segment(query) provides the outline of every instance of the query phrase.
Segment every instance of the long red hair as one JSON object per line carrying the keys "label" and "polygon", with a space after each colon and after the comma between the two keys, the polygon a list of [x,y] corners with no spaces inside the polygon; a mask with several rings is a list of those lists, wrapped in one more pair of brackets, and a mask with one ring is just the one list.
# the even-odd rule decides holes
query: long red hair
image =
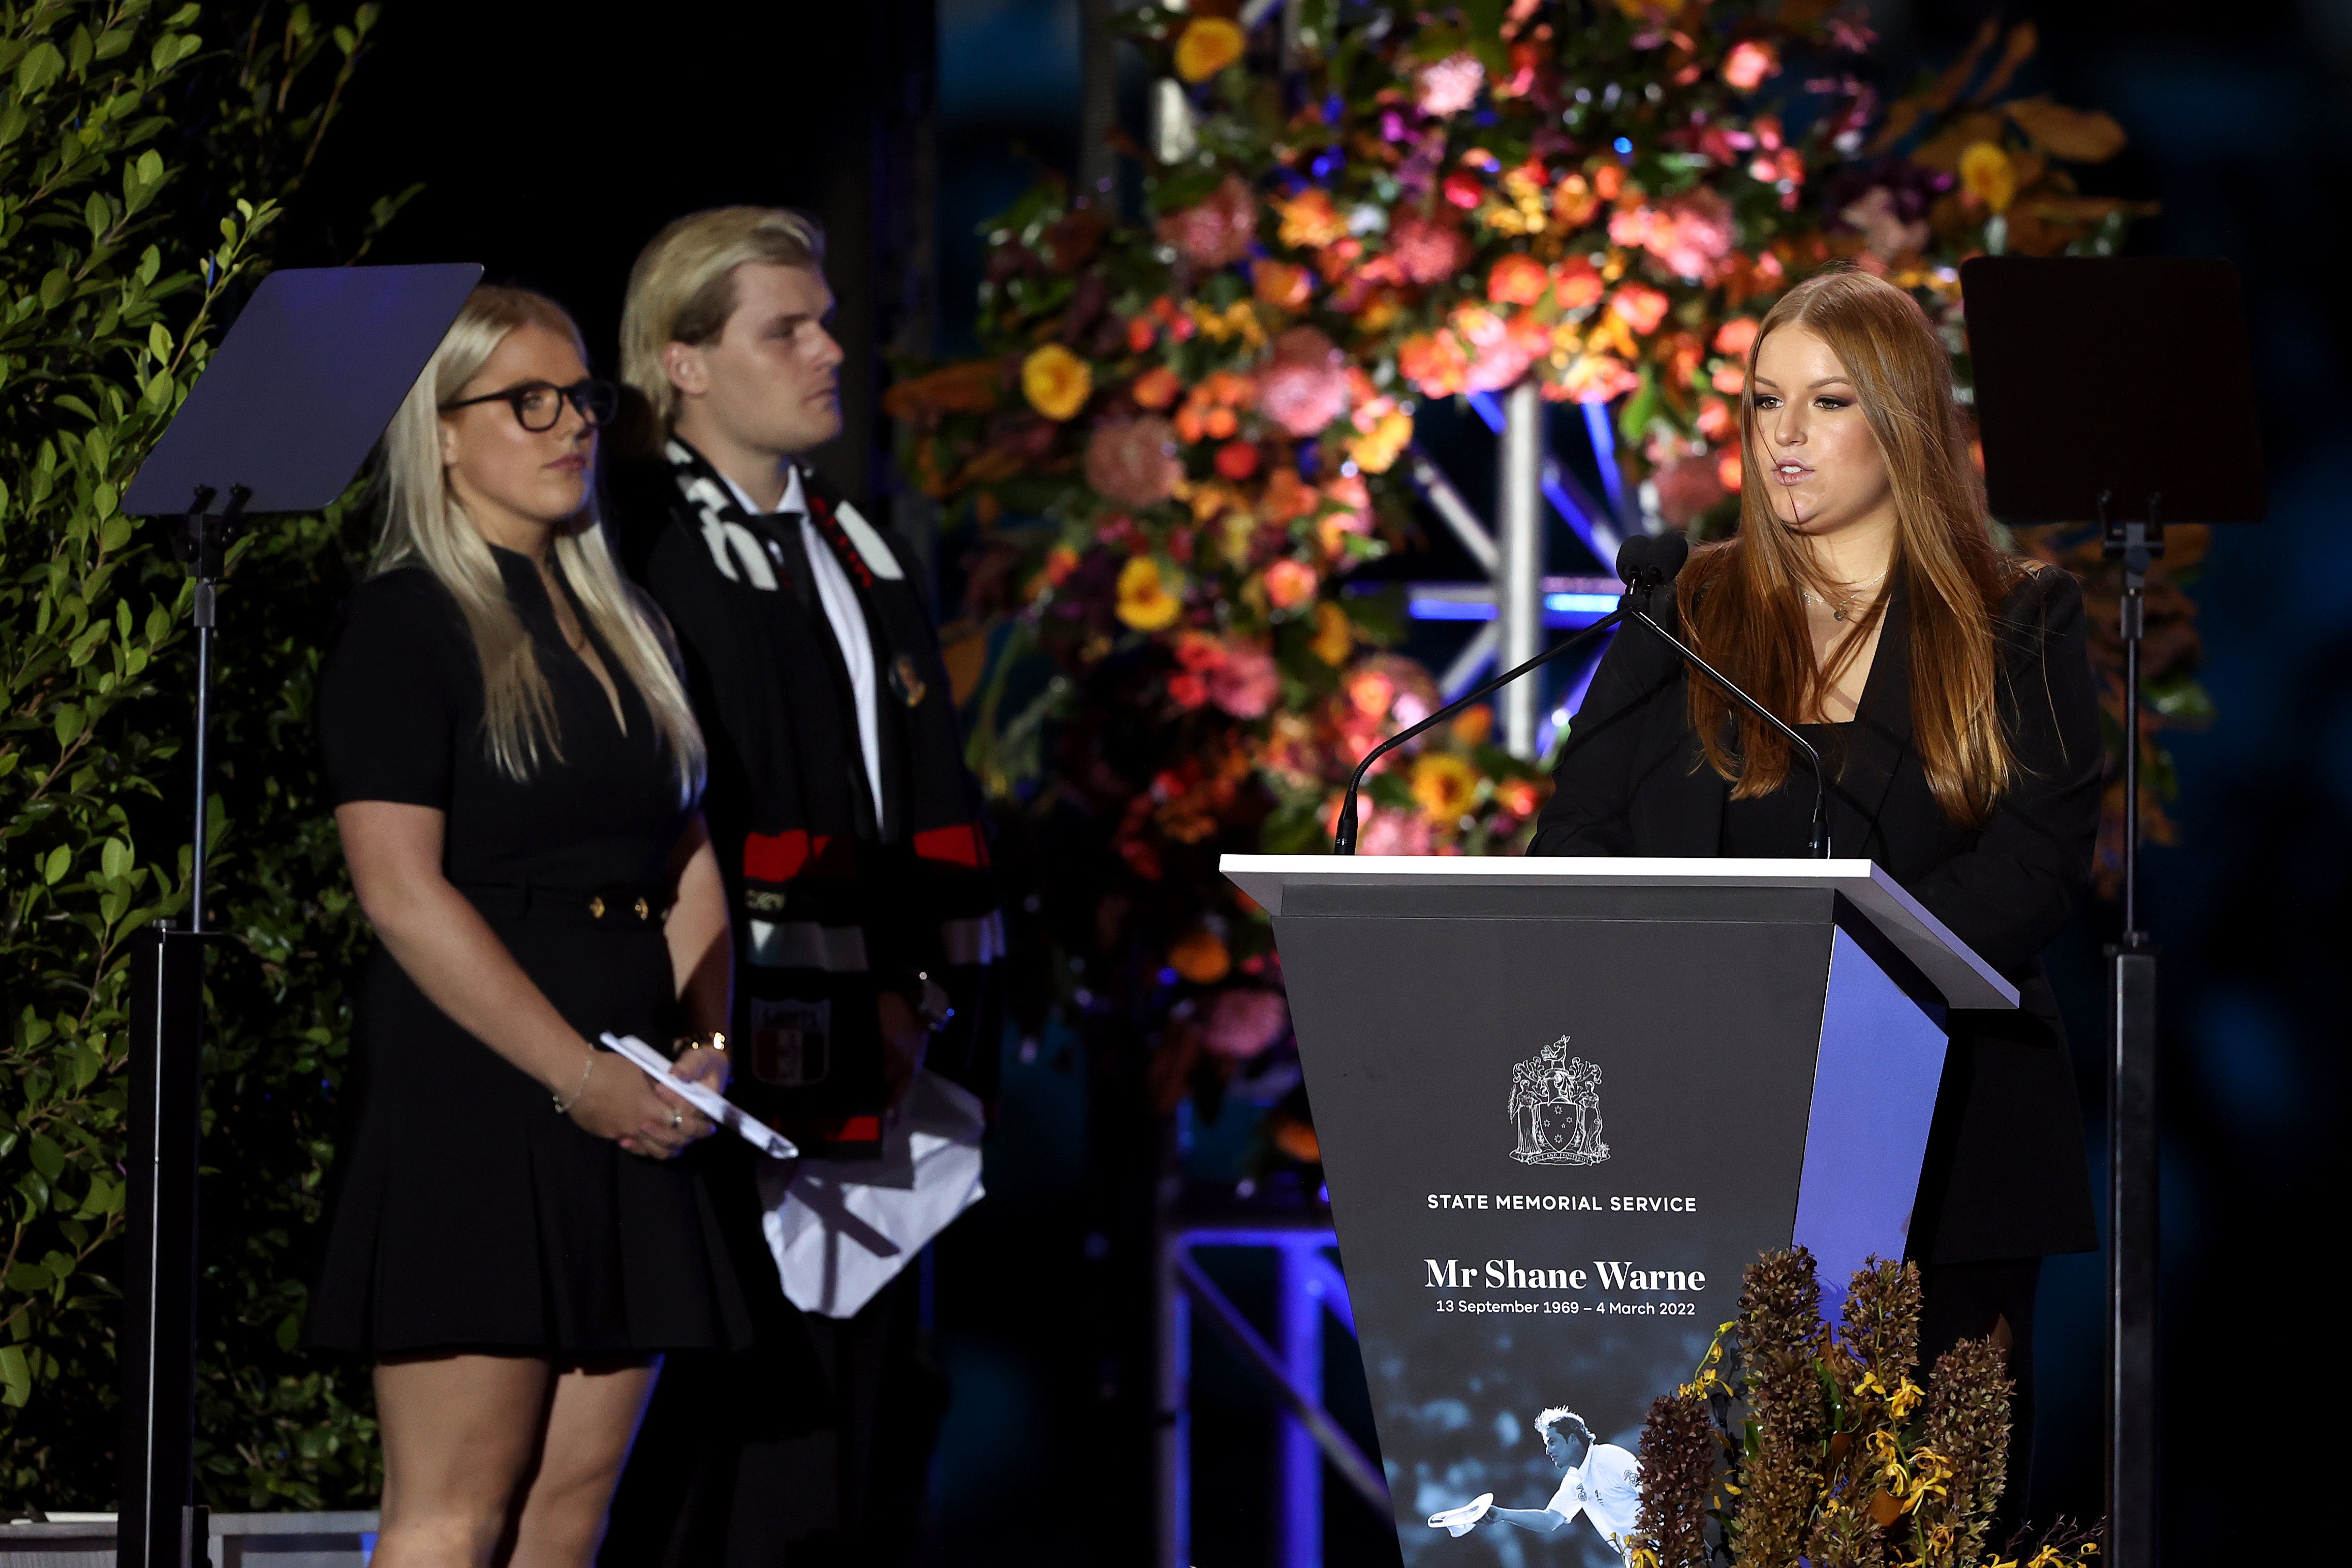
{"label": "long red hair", "polygon": [[[1772,331],[1800,325],[1830,346],[1852,381],[1889,474],[1898,529],[1887,584],[1901,584],[1909,624],[1912,740],[1937,802],[1954,822],[1978,826],[2013,781],[2017,764],[1998,712],[1997,614],[2009,590],[2032,565],[1994,546],[1965,422],[1953,395],[1949,357],[1936,330],[1911,294],[1868,273],[1840,269],[1818,274],[1791,288],[1765,316],[1748,356],[1749,389],[1740,403],[1745,449],[1739,528],[1731,541],[1696,552],[1678,581],[1680,612],[1694,647],[1788,723],[1813,715],[1879,622],[1892,594],[1883,592],[1822,664],[1816,662],[1799,590],[1827,593],[1810,548],[1775,516],[1765,476],[1770,461],[1757,428],[1753,385],[1757,358]],[[1710,766],[1733,784],[1735,799],[1767,795],[1783,784],[1792,763],[1789,743],[1694,675],[1688,683],[1690,721]]]}

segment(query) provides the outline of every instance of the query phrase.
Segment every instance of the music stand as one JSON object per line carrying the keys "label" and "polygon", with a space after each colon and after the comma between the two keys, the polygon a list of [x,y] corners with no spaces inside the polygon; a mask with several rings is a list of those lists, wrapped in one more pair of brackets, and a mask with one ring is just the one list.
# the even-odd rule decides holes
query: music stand
{"label": "music stand", "polygon": [[[2146,574],[2163,551],[2165,524],[2260,521],[2267,510],[2250,356],[2236,267],[2222,258],[2053,258],[1976,257],[1960,268],[1991,512],[2008,524],[2098,521],[2106,555],[2124,565],[2120,630],[2125,657],[2123,931],[2105,950],[2109,1156],[2108,1344],[2106,1477],[2109,1562],[2116,1568],[2153,1568],[2158,1557],[2159,1460],[2158,1417],[2158,1149],[2155,950],[2138,923],[2140,666]],[[2194,383],[2184,381],[2184,340],[2194,329]]]}
{"label": "music stand", "polygon": [[125,1323],[119,1353],[124,1379],[123,1487],[115,1559],[126,1568],[178,1568],[206,1558],[202,1512],[193,1505],[203,944],[215,934],[205,929],[209,704],[219,577],[236,529],[254,514],[315,511],[339,499],[440,342],[483,270],[473,264],[279,270],[265,278],[129,488],[124,513],[171,519],[174,552],[194,575],[197,647],[194,761],[194,833],[187,921],[182,929],[155,924],[134,952],[126,1173],[129,1184]]}

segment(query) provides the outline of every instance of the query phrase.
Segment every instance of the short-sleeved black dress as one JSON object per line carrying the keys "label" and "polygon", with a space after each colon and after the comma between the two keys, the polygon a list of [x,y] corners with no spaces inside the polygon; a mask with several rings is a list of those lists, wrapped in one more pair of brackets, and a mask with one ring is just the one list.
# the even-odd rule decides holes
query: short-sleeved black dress
{"label": "short-sleeved black dress", "polygon": [[[444,1015],[381,947],[360,980],[346,1137],[320,1278],[307,1324],[311,1345],[378,1357],[433,1350],[589,1355],[742,1346],[751,1339],[744,1307],[701,1182],[687,1164],[631,1155],[552,1110],[548,1090]],[[446,814],[445,868],[556,1009],[591,1042],[605,1031],[662,1040],[675,1007],[673,971],[661,927],[669,859],[687,822],[670,759],[642,700],[600,638],[595,647],[621,690],[625,732],[593,671],[564,644],[538,573],[524,556],[495,551],[509,597],[530,631],[553,697],[562,755],[519,784],[494,769],[482,742],[482,679],[470,635],[452,596],[422,567],[394,570],[360,585],[321,680],[317,718],[334,803],[372,800],[435,806]],[[635,1070],[607,1056],[597,1070]]]}

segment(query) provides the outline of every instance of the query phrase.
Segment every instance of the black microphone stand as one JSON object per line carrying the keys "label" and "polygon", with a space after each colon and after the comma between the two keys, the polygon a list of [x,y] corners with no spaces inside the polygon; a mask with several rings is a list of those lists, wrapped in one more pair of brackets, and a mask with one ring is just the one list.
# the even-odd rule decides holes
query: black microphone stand
{"label": "black microphone stand", "polygon": [[1642,604],[1627,612],[1629,618],[1643,626],[1673,647],[1717,689],[1776,731],[1804,755],[1810,764],[1814,783],[1808,855],[1822,858],[1832,858],[1831,836],[1825,819],[1825,773],[1818,751],[1790,726],[1780,720],[1655,621],[1648,613],[1650,585],[1637,585],[1628,597],[1639,596]]}
{"label": "black microphone stand", "polygon": [[1494,678],[1386,740],[1368,752],[1357,767],[1349,783],[1333,837],[1333,854],[1350,857],[1355,853],[1358,832],[1358,797],[1361,783],[1370,767],[1382,756],[1500,688],[1581,645],[1623,620],[1630,612],[1622,606],[1557,646]]}

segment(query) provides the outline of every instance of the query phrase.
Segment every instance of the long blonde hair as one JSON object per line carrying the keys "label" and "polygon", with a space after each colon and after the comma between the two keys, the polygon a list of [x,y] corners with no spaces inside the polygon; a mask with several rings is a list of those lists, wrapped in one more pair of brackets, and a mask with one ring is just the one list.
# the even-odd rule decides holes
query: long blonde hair
{"label": "long blonde hair", "polygon": [[[1695,647],[1790,723],[1815,710],[1883,617],[1886,595],[1852,626],[1823,664],[1816,661],[1798,589],[1828,595],[1808,548],[1775,517],[1768,488],[1769,456],[1757,428],[1753,384],[1758,353],[1773,331],[1801,326],[1831,347],[1851,379],[1888,472],[1898,525],[1888,584],[1902,584],[1911,643],[1909,694],[1914,742],[1933,795],[1951,821],[1979,826],[2013,782],[2018,766],[1999,713],[1997,617],[2007,591],[2033,566],[1995,548],[1964,422],[1952,394],[1949,355],[1923,310],[1906,291],[1862,271],[1838,270],[1814,275],[1790,290],[1766,313],[1748,357],[1749,393],[1741,399],[1745,446],[1739,531],[1731,542],[1699,552],[1681,576],[1679,603]],[[1689,718],[1710,766],[1734,784],[1734,798],[1754,798],[1778,790],[1791,766],[1790,747],[1765,724],[1732,708],[1709,682],[1689,681]]]}
{"label": "long blonde hair", "polygon": [[[536,291],[488,285],[474,290],[385,432],[378,481],[383,518],[370,574],[415,563],[429,571],[457,601],[473,637],[484,684],[483,739],[494,766],[515,781],[528,781],[545,758],[562,759],[562,739],[551,694],[530,635],[509,599],[496,558],[449,488],[441,456],[440,409],[475,375],[510,331],[536,325],[582,343],[577,327],[562,306]],[[650,605],[623,576],[605,541],[592,490],[582,509],[553,539],[554,561],[584,615],[642,697],[672,759],[682,800],[698,795],[706,769],[706,747]]]}

